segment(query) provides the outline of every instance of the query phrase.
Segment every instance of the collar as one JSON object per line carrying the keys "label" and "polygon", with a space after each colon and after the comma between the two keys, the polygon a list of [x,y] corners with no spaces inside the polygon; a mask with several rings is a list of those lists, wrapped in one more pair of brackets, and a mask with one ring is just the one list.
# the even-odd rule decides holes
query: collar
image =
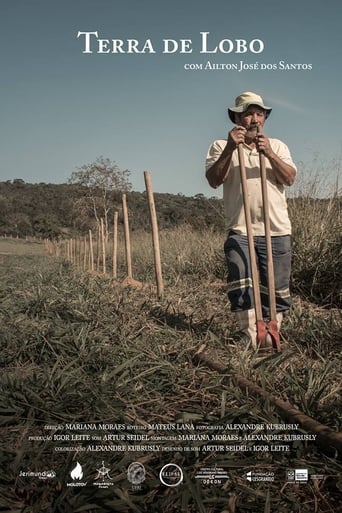
{"label": "collar", "polygon": [[258,153],[256,147],[257,146],[252,146],[245,143],[243,143],[243,147],[246,152],[250,155],[257,155]]}

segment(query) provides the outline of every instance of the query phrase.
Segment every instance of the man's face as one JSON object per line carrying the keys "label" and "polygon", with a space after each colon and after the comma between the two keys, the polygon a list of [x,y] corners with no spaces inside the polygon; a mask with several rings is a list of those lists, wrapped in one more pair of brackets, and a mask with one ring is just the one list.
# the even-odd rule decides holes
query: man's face
{"label": "man's face", "polygon": [[266,119],[265,110],[257,106],[250,105],[246,111],[240,114],[236,114],[236,119],[237,123],[248,129],[252,125],[260,125],[262,128]]}

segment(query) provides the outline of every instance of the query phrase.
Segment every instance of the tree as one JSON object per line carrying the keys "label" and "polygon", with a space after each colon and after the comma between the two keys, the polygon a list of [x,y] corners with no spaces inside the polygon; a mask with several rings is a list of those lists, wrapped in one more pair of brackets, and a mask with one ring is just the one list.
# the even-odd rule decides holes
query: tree
{"label": "tree", "polygon": [[[132,185],[129,180],[130,171],[126,170],[120,170],[116,163],[107,158],[100,156],[93,163],[84,165],[76,171],[72,173],[68,183],[79,185],[85,187],[85,195],[77,206],[78,211],[82,211],[83,207],[91,205],[97,223],[99,223],[102,216],[104,219],[106,238],[108,238],[108,215],[110,210],[109,193],[113,191],[128,192],[132,190]],[[86,205],[84,204],[85,199]]]}

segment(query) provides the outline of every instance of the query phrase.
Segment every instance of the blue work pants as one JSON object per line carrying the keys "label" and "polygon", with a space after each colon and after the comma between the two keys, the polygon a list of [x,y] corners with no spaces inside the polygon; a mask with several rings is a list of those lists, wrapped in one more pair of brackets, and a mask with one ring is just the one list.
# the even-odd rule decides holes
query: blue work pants
{"label": "blue work pants", "polygon": [[[228,297],[231,304],[231,312],[244,310],[248,310],[254,307],[254,303],[250,259],[249,260],[248,240],[247,236],[237,234],[233,232],[229,232],[224,247],[228,271]],[[275,280],[276,308],[277,312],[283,312],[288,310],[291,305],[291,300],[289,286],[291,267],[291,239],[290,235],[272,237],[272,251]],[[253,240],[259,274],[259,278],[262,309],[264,318],[269,318],[269,303],[267,283],[267,262],[266,239],[262,236],[255,236]]]}

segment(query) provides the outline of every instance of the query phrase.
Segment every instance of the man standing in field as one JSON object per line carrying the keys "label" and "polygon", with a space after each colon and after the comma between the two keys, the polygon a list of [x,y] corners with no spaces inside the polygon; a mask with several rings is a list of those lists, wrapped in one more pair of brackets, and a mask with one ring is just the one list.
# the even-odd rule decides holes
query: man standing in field
{"label": "man standing in field", "polygon": [[231,310],[235,316],[244,341],[251,342],[253,347],[257,348],[257,335],[247,234],[241,185],[239,160],[237,148],[241,143],[245,162],[249,202],[255,249],[259,274],[263,319],[269,318],[269,307],[267,281],[267,258],[260,173],[259,151],[264,153],[265,160],[274,271],[278,330],[284,313],[290,308],[291,302],[289,287],[291,264],[291,228],[285,195],[285,186],[291,186],[295,180],[296,168],[288,148],[281,140],[268,138],[264,133],[258,133],[257,126],[262,128],[272,109],[266,106],[260,96],[252,92],[243,92],[236,98],[234,107],[228,108],[229,119],[236,125],[229,131],[227,139],[214,141],[209,148],[206,160],[206,177],[213,189],[223,184],[223,196],[227,237],[224,247],[228,271],[228,295],[231,305]]}

